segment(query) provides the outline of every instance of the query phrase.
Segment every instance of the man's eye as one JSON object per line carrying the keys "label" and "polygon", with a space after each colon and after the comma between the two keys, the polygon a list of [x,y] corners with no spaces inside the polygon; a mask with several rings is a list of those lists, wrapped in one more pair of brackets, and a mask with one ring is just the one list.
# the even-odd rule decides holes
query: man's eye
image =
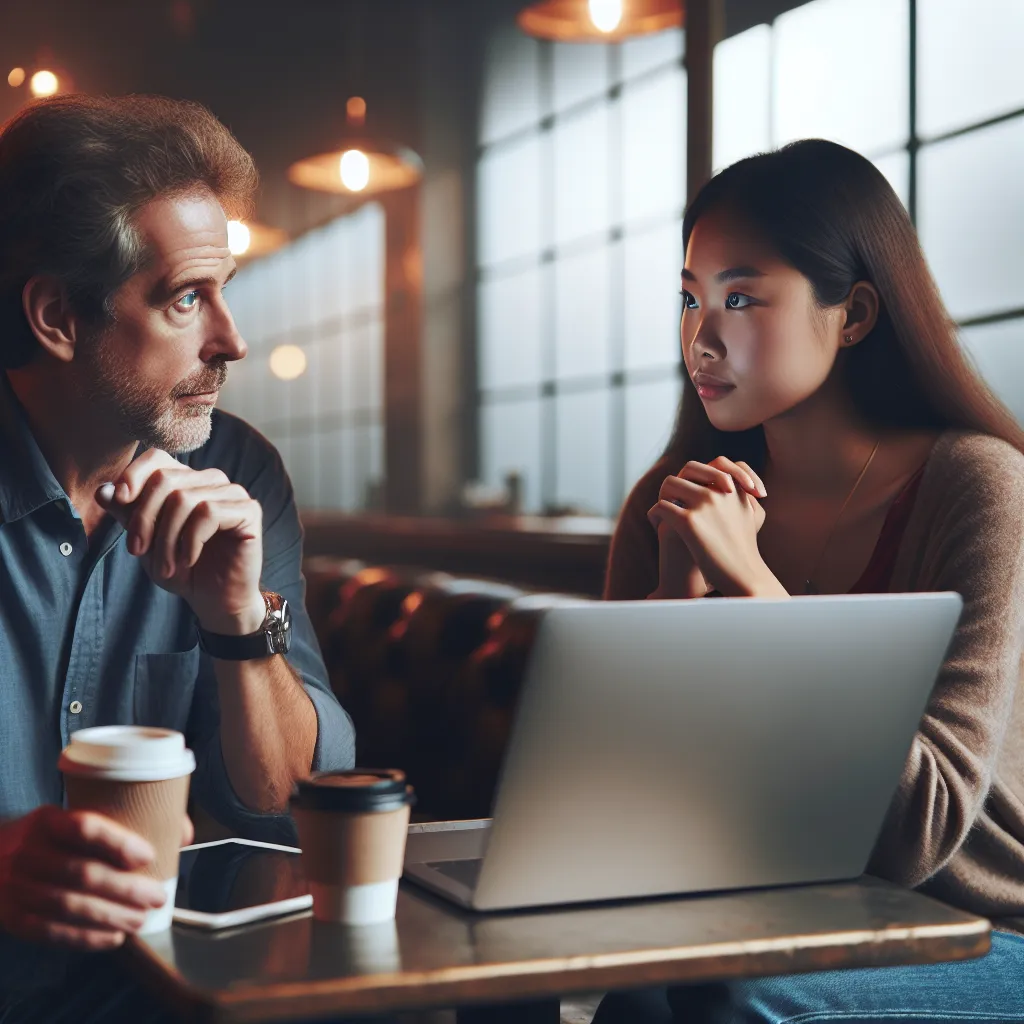
{"label": "man's eye", "polygon": [[680,292],[683,297],[683,304],[685,308],[692,309],[698,308],[698,304],[695,298],[691,293],[684,289]]}
{"label": "man's eye", "polygon": [[178,299],[175,304],[175,308],[182,312],[189,312],[197,306],[199,301],[199,292],[194,290],[185,294]]}
{"label": "man's eye", "polygon": [[741,293],[732,292],[728,295],[725,301],[726,307],[730,309],[739,309],[750,305],[752,301],[750,297]]}

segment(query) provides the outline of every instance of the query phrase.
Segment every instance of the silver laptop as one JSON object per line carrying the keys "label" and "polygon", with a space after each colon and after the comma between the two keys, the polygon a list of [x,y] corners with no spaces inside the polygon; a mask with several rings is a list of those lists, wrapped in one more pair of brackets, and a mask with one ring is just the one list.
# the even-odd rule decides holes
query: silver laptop
{"label": "silver laptop", "polygon": [[545,614],[531,654],[491,819],[410,826],[405,876],[464,906],[485,910],[849,879],[863,873],[963,604],[958,594],[941,594],[803,597],[788,600],[724,599],[684,602],[594,602],[553,608]]}

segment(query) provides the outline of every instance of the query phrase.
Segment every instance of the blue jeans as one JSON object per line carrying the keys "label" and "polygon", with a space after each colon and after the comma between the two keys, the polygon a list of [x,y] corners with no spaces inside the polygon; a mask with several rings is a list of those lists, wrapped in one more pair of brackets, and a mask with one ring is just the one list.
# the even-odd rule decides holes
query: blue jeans
{"label": "blue jeans", "polygon": [[983,958],[959,962],[917,966],[835,971],[615,994],[605,997],[593,1024],[807,1024],[830,1021],[839,1024],[975,1024],[1017,1024],[1024,1021],[1024,938],[1004,932],[993,932],[991,952]]}

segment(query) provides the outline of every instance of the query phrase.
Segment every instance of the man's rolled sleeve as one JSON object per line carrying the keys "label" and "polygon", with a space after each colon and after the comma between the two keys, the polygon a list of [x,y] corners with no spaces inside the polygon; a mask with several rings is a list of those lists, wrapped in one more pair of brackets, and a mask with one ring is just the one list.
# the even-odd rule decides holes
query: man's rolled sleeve
{"label": "man's rolled sleeve", "polygon": [[[264,561],[261,586],[286,598],[292,614],[292,644],[286,660],[299,678],[316,712],[317,734],[311,768],[315,770],[348,769],[355,764],[355,734],[352,722],[333,694],[314,629],[305,607],[305,581],[301,574],[302,533],[291,485],[277,452],[248,427],[248,434],[242,447],[237,468],[230,474],[262,505],[264,526]],[[243,837],[274,842],[294,843],[296,835],[290,815],[257,813],[247,808],[239,799],[229,780],[220,742],[220,715],[213,661],[204,652],[189,727],[198,763],[193,788],[199,802],[219,821]]]}

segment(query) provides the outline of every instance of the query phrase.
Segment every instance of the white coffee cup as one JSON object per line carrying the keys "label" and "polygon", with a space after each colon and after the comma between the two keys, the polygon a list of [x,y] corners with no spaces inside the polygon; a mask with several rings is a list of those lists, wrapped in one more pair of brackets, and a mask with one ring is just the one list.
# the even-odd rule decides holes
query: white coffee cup
{"label": "white coffee cup", "polygon": [[69,809],[93,810],[114,820],[148,840],[156,853],[155,862],[140,872],[163,883],[167,899],[163,906],[147,912],[140,934],[148,934],[165,930],[171,926],[176,893],[183,818],[186,813],[190,776],[195,768],[195,758],[180,732],[158,728],[127,726],[87,728],[75,732],[60,757],[59,766],[64,775]]}

